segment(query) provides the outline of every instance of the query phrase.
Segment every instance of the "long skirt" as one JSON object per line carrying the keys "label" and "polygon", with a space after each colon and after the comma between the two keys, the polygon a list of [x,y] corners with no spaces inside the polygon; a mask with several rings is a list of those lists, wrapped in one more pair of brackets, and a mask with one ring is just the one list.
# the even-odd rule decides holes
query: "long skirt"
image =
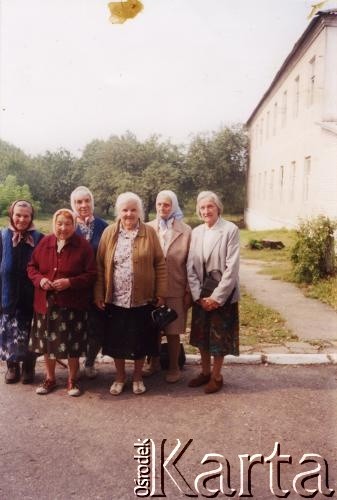
{"label": "long skirt", "polygon": [[56,305],[50,305],[45,314],[35,313],[33,318],[31,336],[29,346],[30,350],[39,354],[47,354],[50,359],[58,359],[75,358],[85,356],[87,348],[87,311],[77,310],[69,308],[60,307]]}
{"label": "long skirt", "polygon": [[31,356],[28,350],[28,346],[31,324],[31,315],[24,314],[22,311],[17,310],[14,314],[0,314],[0,359],[6,361],[18,362],[27,360]]}
{"label": "long skirt", "polygon": [[239,321],[238,302],[231,304],[226,304],[213,311],[207,312],[199,305],[194,303],[192,309],[192,320],[191,327],[190,344],[215,356],[235,355],[239,356]]}
{"label": "long skirt", "polygon": [[153,309],[153,305],[148,305],[130,308],[125,308],[109,304],[107,307],[107,314],[108,318],[102,352],[106,355],[119,359],[129,359],[133,360],[140,359],[146,356],[158,356],[159,338],[159,332],[154,326],[151,319],[151,312]]}

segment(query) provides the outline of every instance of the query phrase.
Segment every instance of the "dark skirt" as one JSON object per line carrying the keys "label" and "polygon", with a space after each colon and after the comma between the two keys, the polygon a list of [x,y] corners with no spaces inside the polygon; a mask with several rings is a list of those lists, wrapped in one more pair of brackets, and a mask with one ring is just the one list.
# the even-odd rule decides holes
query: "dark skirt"
{"label": "dark skirt", "polygon": [[231,304],[226,304],[213,311],[207,312],[199,305],[194,303],[192,309],[192,319],[190,340],[190,344],[215,356],[235,355],[239,356],[239,321],[238,302]]}
{"label": "dark skirt", "polygon": [[85,355],[87,346],[87,311],[78,310],[51,305],[45,314],[35,313],[33,318],[31,336],[29,344],[30,351],[40,354],[46,354],[52,359],[56,359],[77,358]]}
{"label": "dark skirt", "polygon": [[31,315],[24,314],[22,311],[17,310],[14,314],[0,314],[0,359],[6,361],[11,361],[15,362],[24,361],[29,357],[28,346],[31,324]]}
{"label": "dark skirt", "polygon": [[106,309],[108,318],[107,323],[107,330],[104,338],[102,351],[104,355],[108,355],[114,358],[121,359],[129,359],[133,360],[140,359],[146,356],[155,356],[159,355],[158,349],[159,347],[159,333],[153,324],[151,319],[152,305],[147,305],[139,307],[125,308],[109,304]]}

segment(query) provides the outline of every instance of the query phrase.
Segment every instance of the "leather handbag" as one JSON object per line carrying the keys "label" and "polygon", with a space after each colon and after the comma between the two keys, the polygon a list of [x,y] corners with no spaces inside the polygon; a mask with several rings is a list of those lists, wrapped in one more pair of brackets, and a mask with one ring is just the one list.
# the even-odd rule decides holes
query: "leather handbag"
{"label": "leather handbag", "polygon": [[175,310],[165,305],[163,305],[154,309],[151,313],[152,320],[154,324],[159,330],[163,330],[166,326],[175,320],[178,316]]}
{"label": "leather handbag", "polygon": [[208,273],[206,271],[204,267],[204,280],[202,286],[201,293],[200,297],[203,298],[209,297],[213,292],[218,285],[221,279],[222,275],[220,271],[215,270]]}

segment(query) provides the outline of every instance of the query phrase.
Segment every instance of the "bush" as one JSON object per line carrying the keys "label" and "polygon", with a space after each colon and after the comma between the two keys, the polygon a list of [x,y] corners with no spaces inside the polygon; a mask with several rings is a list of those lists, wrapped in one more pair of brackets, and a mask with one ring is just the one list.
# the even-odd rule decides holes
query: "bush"
{"label": "bush", "polygon": [[293,273],[295,281],[303,283],[315,283],[321,278],[334,274],[335,268],[334,232],[337,228],[337,221],[333,221],[324,216],[319,216],[306,221],[302,221],[297,232],[297,240],[291,251],[291,258],[293,265]]}

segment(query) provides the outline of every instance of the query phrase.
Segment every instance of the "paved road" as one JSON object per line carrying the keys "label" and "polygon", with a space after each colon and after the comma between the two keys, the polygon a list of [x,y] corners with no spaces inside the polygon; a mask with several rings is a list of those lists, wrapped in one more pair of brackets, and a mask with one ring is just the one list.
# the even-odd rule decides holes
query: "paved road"
{"label": "paved road", "polygon": [[277,280],[273,280],[269,275],[259,274],[262,266],[258,261],[248,260],[243,259],[240,263],[240,282],[256,299],[259,302],[278,311],[286,321],[286,325],[301,339],[306,340],[337,340],[337,313],[330,307],[316,300],[305,297],[301,291],[294,285]]}
{"label": "paved road", "polygon": [[[183,447],[193,438],[176,465],[188,484],[193,486],[197,474],[214,469],[215,465],[201,465],[201,458],[208,453],[218,453],[229,461],[231,474],[231,487],[237,490],[233,498],[239,498],[240,478],[240,464],[239,455],[260,453],[266,457],[272,454],[276,441],[280,443],[281,454],[291,454],[294,463],[281,465],[281,488],[291,490],[289,500],[303,498],[294,492],[292,482],[296,474],[314,466],[298,465],[304,453],[317,453],[329,463],[330,486],[337,489],[337,376],[335,366],[224,366],[223,371],[226,384],[222,393],[206,396],[201,389],[188,389],[186,381],[200,369],[196,366],[188,366],[184,373],[184,380],[176,385],[166,385],[160,374],[147,382],[149,390],[144,396],[134,396],[129,389],[119,397],[110,396],[108,390],[112,375],[112,365],[101,365],[99,379],[85,382],[86,391],[79,399],[67,397],[63,387],[48,396],[36,396],[32,387],[22,385],[8,386],[2,383],[5,366],[0,364],[0,499],[51,500],[136,499],[133,491],[137,468],[134,444],[138,439],[153,438],[158,456],[163,439],[168,439],[164,451],[167,456],[180,438]],[[252,495],[259,500],[271,500],[274,496],[269,489],[269,465],[256,464],[252,470]],[[177,487],[165,471],[163,486],[167,499],[187,498],[188,487],[169,463],[168,469],[178,481]],[[156,487],[160,489],[160,468],[156,464]],[[65,383],[65,372],[59,368],[60,382]],[[42,379],[42,368],[39,364],[38,380]],[[217,498],[228,498],[223,493]],[[198,498],[206,497],[200,491]]]}

